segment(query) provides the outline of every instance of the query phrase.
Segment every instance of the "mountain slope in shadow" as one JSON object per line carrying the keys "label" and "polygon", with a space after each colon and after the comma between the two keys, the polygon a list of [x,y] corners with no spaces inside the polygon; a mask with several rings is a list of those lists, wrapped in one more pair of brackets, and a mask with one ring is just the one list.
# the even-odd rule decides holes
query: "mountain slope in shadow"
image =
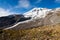
{"label": "mountain slope in shadow", "polygon": [[8,15],[10,16],[0,17],[0,29],[3,29],[11,26],[19,22],[20,22],[30,19],[30,17],[28,18],[26,18],[22,15]]}

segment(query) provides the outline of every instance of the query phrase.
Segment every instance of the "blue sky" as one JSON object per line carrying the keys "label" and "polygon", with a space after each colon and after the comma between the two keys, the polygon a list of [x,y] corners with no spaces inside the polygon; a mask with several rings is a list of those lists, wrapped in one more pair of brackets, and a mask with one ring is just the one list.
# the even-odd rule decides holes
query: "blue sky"
{"label": "blue sky", "polygon": [[0,11],[1,13],[0,14],[2,15],[4,11],[5,13],[6,14],[11,13],[9,14],[13,13],[11,14],[16,13],[18,14],[18,13],[22,14],[36,7],[51,8],[55,8],[60,7],[60,0],[0,0]]}

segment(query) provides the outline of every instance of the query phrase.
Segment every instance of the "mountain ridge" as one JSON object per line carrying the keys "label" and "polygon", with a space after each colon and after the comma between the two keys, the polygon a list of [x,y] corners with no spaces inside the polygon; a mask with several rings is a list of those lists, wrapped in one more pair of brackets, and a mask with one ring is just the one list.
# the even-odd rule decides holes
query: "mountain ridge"
{"label": "mountain ridge", "polygon": [[[60,12],[60,8],[53,9],[41,8],[35,8],[31,10],[26,13],[25,13],[22,15],[26,18],[31,18],[29,19],[25,21],[25,20],[21,22],[20,21],[14,25],[6,28],[3,30],[12,29],[18,29],[16,30],[20,29],[24,29],[28,28],[26,29],[35,27],[39,26],[50,25],[54,25],[58,23],[60,23],[60,14],[59,16]],[[18,17],[18,19],[19,19],[19,18]]]}

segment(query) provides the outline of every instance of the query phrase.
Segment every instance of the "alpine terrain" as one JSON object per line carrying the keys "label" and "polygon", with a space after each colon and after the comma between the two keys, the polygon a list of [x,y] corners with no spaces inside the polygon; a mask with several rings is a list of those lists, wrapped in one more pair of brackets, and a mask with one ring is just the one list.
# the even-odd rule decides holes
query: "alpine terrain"
{"label": "alpine terrain", "polygon": [[0,39],[3,40],[60,40],[60,8],[51,9],[43,8],[33,8],[33,9],[23,14],[18,15],[14,14],[16,15],[9,15],[1,17],[0,18],[0,29],[3,31],[0,31]]}
{"label": "alpine terrain", "polygon": [[[2,27],[1,29],[7,30],[6,29],[15,29],[16,30],[16,29],[27,29],[27,28],[33,28],[38,26],[44,26],[44,25],[54,25],[58,23],[60,23],[60,16],[59,17],[60,13],[59,13],[60,12],[60,8],[55,8],[55,9],[47,9],[47,8],[34,8],[31,10],[23,14],[23,15],[12,15],[7,17],[2,17],[0,18],[1,19],[1,22],[0,22],[2,25],[0,25]],[[9,22],[7,26],[7,23],[6,24],[4,22],[6,20],[6,22],[7,22],[7,20],[9,20],[8,22]],[[6,26],[6,27],[3,27],[3,26]],[[4,19],[6,19],[4,20]],[[10,19],[12,19],[10,20]],[[10,22],[9,21],[10,21]],[[12,22],[12,23],[11,23]],[[5,24],[5,25],[4,24]]]}

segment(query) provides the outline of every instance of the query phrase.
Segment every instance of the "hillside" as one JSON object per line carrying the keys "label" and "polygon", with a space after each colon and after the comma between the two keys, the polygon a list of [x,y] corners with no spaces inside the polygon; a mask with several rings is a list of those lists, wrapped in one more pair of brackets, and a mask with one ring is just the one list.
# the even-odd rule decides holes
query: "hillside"
{"label": "hillside", "polygon": [[53,25],[41,26],[43,27],[40,26],[36,28],[27,29],[21,30],[6,30],[2,32],[4,33],[0,34],[0,40],[60,40],[60,24],[55,24],[57,25]]}
{"label": "hillside", "polygon": [[[27,18],[31,17],[31,19],[27,20],[23,20],[22,22],[20,21],[15,24],[15,25],[5,28],[3,29],[5,30],[9,29],[16,30],[23,29],[27,29],[36,27],[40,26],[53,25],[60,23],[60,7],[58,10],[57,8],[53,10],[52,8],[52,10],[43,8],[35,8],[37,9],[33,9],[25,14],[24,17]],[[22,20],[21,18],[20,20]],[[38,12],[38,10],[39,10],[39,11]],[[40,16],[40,14],[41,14],[41,15]]]}
{"label": "hillside", "polygon": [[19,15],[12,15],[0,17],[0,29],[3,29],[11,26],[19,22],[21,22],[29,19],[31,18],[26,18],[21,14]]}
{"label": "hillside", "polygon": [[[12,16],[7,16],[7,18],[5,17],[3,18],[1,17],[1,20],[0,23],[2,26],[1,27],[2,27],[2,30],[0,30],[0,38],[1,40],[60,40],[60,8],[56,8],[56,9],[36,8],[36,9],[32,9],[31,11],[29,11],[26,14],[23,15],[16,15],[12,17]],[[13,24],[12,26],[9,26],[10,25],[9,23]],[[15,21],[14,23],[12,23],[14,19]],[[6,25],[6,28],[4,26]],[[10,18],[12,19],[10,20]],[[1,24],[1,23],[3,23]],[[16,23],[14,24],[14,23]],[[41,15],[40,14],[41,14]],[[3,19],[3,20],[2,20]],[[5,21],[6,21],[6,22]],[[5,22],[5,23],[4,23]],[[2,24],[3,24],[3,25]]]}

